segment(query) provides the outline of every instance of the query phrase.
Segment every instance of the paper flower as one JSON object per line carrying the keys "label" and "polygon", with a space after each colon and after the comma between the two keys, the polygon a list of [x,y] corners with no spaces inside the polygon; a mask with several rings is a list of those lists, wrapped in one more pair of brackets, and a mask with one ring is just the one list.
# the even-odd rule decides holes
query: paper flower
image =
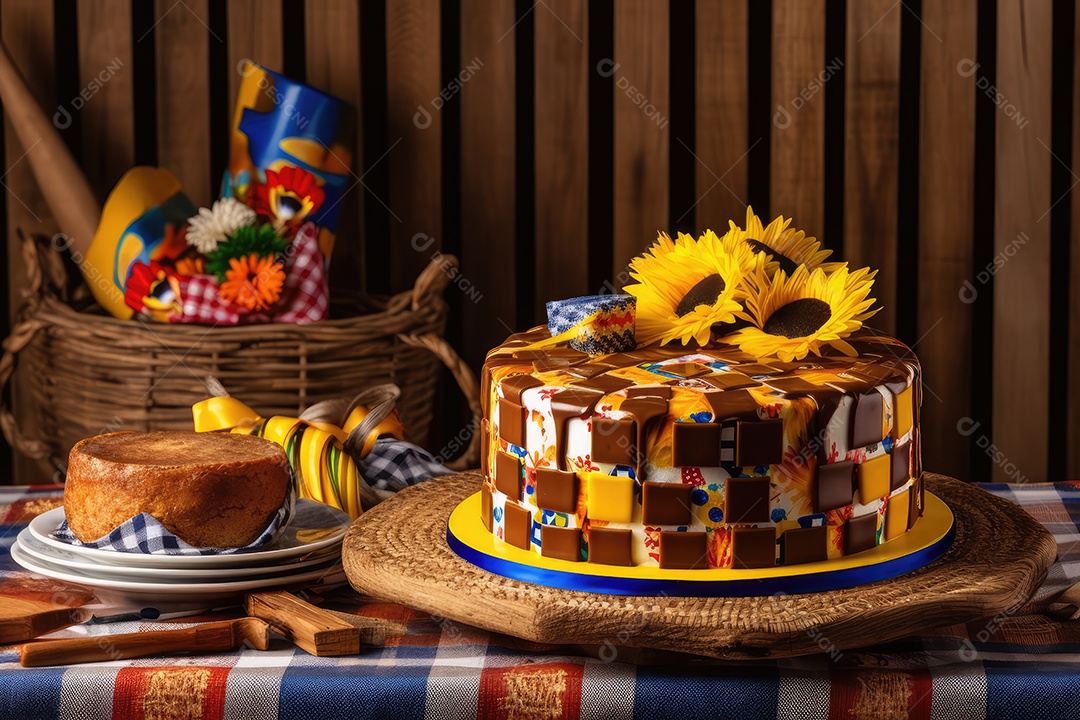
{"label": "paper flower", "polygon": [[663,232],[648,252],[630,262],[630,274],[638,283],[626,286],[625,291],[637,297],[637,339],[639,344],[667,343],[678,339],[685,346],[691,339],[704,346],[710,341],[714,326],[735,322],[736,313],[742,310],[740,302],[746,292],[744,277],[757,265],[764,264],[764,257],[756,258],[749,245],[729,237],[722,239],[708,230],[699,240],[681,233],[674,242]]}
{"label": "paper flower", "polygon": [[252,207],[258,214],[266,216],[278,231],[291,236],[308,217],[322,206],[325,198],[325,192],[318,184],[317,178],[311,173],[301,168],[286,165],[278,172],[266,170],[266,184],[256,184],[251,187],[249,198]]}
{"label": "paper flower", "polygon": [[285,278],[283,266],[272,257],[260,257],[253,253],[247,256],[230,259],[226,279],[220,286],[220,294],[223,299],[249,310],[265,310],[272,306],[280,297]]}
{"label": "paper flower", "polygon": [[207,253],[205,268],[206,272],[215,275],[219,281],[224,281],[233,259],[244,258],[253,254],[259,257],[275,257],[284,252],[289,245],[289,241],[285,239],[270,225],[249,225],[238,229],[230,238],[228,242],[220,244],[215,250]]}
{"label": "paper flower", "polygon": [[863,322],[878,310],[870,311],[875,299],[869,297],[875,273],[864,267],[851,273],[845,263],[830,273],[819,267],[811,271],[805,266],[799,266],[791,276],[780,270],[770,279],[766,277],[764,267],[759,268],[755,284],[757,288],[746,298],[746,316],[754,326],[739,329],[725,339],[758,358],[774,357],[786,362],[803,359],[811,352],[820,356],[822,346],[829,345],[852,357],[858,353],[843,339],[861,327]]}
{"label": "paper flower", "polygon": [[725,235],[725,239],[731,238],[746,244],[755,252],[764,255],[767,261],[768,277],[772,276],[776,270],[783,270],[789,277],[793,275],[798,266],[804,265],[811,270],[820,266],[827,270],[835,270],[841,263],[823,263],[831,254],[830,250],[822,249],[820,243],[815,238],[807,236],[803,231],[790,228],[791,218],[785,219],[781,214],[766,226],[748,205],[746,215],[746,229],[739,228],[733,221],[729,221],[729,230]]}
{"label": "paper flower", "polygon": [[216,250],[219,244],[227,242],[229,238],[241,228],[252,225],[256,219],[256,212],[235,198],[224,198],[214,202],[212,208],[200,208],[198,214],[188,219],[187,242],[203,254],[208,254]]}

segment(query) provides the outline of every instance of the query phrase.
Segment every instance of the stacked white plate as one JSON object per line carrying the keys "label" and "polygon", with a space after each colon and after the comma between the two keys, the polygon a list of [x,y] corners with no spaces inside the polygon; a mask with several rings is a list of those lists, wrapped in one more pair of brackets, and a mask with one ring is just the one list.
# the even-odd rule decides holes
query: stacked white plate
{"label": "stacked white plate", "polygon": [[135,603],[150,601],[158,604],[197,603],[236,597],[255,590],[282,587],[327,587],[341,584],[346,580],[340,562],[342,538],[352,521],[348,514],[320,503],[299,499],[292,522],[278,541],[255,551],[221,555],[188,556],[129,553],[69,545],[51,536],[64,519],[63,507],[39,515],[20,534],[11,548],[11,559],[28,570],[52,578],[93,588],[98,595]]}

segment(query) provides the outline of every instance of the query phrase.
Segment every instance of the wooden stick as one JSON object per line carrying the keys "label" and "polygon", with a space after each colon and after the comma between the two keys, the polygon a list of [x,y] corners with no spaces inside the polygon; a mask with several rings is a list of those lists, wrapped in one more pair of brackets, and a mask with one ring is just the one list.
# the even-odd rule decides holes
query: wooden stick
{"label": "wooden stick", "polygon": [[20,647],[20,664],[25,667],[34,667],[135,658],[153,655],[192,652],[208,653],[233,650],[244,645],[260,650],[268,649],[270,626],[265,622],[256,618],[245,617],[234,620],[208,623],[184,629],[142,632],[81,638],[43,641],[28,643]]}
{"label": "wooden stick", "polygon": [[248,595],[244,605],[249,615],[260,618],[285,631],[287,637],[308,653],[319,657],[359,654],[361,644],[360,637],[361,631],[351,624],[284,591],[274,591]]}
{"label": "wooden stick", "polygon": [[72,156],[53,123],[40,108],[5,48],[0,44],[0,96],[4,104],[4,112],[26,152],[26,159],[58,226],[71,240],[70,249],[85,255],[95,234],[101,210],[85,175]]}
{"label": "wooden stick", "polygon": [[403,623],[385,619],[368,617],[327,609],[322,610],[358,629],[360,634],[361,647],[385,647],[387,635],[405,635],[408,627]]}

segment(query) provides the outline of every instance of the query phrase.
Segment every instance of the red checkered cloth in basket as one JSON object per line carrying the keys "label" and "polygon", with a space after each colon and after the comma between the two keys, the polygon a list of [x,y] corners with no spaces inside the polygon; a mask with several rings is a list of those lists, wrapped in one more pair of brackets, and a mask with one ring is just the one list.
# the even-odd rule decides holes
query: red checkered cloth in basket
{"label": "red checkered cloth in basket", "polygon": [[318,245],[318,228],[312,223],[306,223],[297,233],[289,248],[284,267],[286,278],[280,299],[271,313],[245,313],[241,307],[220,299],[218,279],[210,275],[198,275],[180,279],[180,293],[183,300],[183,315],[176,321],[184,323],[231,325],[267,322],[303,324],[327,319],[329,305],[324,259]]}

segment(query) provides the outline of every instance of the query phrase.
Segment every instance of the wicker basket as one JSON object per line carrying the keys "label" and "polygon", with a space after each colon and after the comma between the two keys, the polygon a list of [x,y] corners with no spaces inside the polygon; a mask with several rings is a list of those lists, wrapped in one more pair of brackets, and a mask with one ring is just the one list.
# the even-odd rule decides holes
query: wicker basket
{"label": "wicker basket", "polygon": [[[48,459],[61,468],[71,446],[82,438],[123,428],[141,430],[191,429],[191,404],[208,397],[205,378],[215,376],[234,395],[266,415],[296,415],[316,402],[351,395],[367,387],[388,382],[400,386],[399,412],[414,441],[426,445],[440,360],[450,368],[476,417],[480,414],[476,377],[443,338],[448,309],[441,295],[455,271],[457,260],[443,255],[422,271],[413,289],[383,301],[365,296],[361,303],[372,311],[351,317],[303,325],[267,324],[247,326],[214,327],[119,320],[97,312],[76,310],[64,300],[67,277],[58,253],[41,248],[33,238],[21,239],[30,287],[0,362],[0,399],[17,363],[27,370],[20,374],[21,391],[28,391],[39,411],[39,436],[22,433],[7,403],[0,405],[0,424],[10,445],[33,459]],[[474,432],[468,449],[455,465],[470,467],[478,460],[478,436]]]}

